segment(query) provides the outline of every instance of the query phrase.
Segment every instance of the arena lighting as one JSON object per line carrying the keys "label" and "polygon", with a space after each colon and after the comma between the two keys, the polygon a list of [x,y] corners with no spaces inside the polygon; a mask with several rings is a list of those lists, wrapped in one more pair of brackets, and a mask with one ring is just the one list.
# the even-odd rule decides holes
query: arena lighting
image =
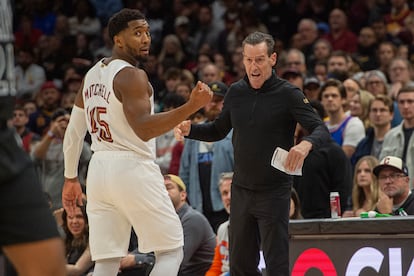
{"label": "arena lighting", "polygon": [[[387,261],[386,256],[388,256],[388,263],[389,271],[387,271],[387,275],[392,276],[405,276],[414,275],[414,257],[412,260],[407,272],[403,274],[402,267],[402,248],[388,248],[388,254],[384,254],[383,250],[372,247],[362,247],[354,252],[349,261],[346,267],[345,276],[353,276],[364,275],[360,273],[366,268],[369,268],[379,273],[382,265]],[[291,276],[305,276],[310,269],[315,269],[320,271],[325,276],[339,276],[337,272],[334,264],[328,254],[322,250],[317,248],[311,248],[302,252],[296,260],[293,266]]]}

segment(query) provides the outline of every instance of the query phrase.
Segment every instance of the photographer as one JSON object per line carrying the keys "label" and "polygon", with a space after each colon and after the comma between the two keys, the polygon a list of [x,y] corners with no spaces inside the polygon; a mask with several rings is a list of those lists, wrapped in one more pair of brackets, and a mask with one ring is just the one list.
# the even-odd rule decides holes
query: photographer
{"label": "photographer", "polygon": [[[63,140],[70,117],[70,114],[64,109],[58,108],[51,117],[51,122],[50,127],[46,134],[42,137],[41,141],[33,146],[31,155],[35,162],[40,180],[43,186],[43,190],[51,196],[52,204],[52,211],[62,207],[61,196],[64,179],[63,175],[64,169]],[[81,176],[86,174],[86,168],[91,156],[90,145],[85,142],[84,143],[79,166],[81,172]],[[85,184],[85,178],[81,179],[82,184]]]}

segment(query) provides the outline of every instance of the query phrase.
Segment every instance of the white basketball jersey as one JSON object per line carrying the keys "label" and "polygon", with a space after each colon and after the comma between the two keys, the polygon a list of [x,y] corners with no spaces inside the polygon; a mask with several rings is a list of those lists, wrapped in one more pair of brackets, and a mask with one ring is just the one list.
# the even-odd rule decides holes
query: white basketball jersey
{"label": "white basketball jersey", "polygon": [[[106,66],[102,60],[96,63],[88,72],[85,77],[83,89],[83,96],[86,120],[88,123],[88,130],[92,139],[91,149],[95,152],[100,151],[133,151],[142,157],[155,159],[155,138],[145,142],[138,137],[130,126],[125,116],[121,102],[116,98],[113,87],[114,77],[119,71],[128,66],[133,67],[130,63],[117,59],[112,61]],[[151,113],[154,113],[153,102],[153,92],[151,98]]]}

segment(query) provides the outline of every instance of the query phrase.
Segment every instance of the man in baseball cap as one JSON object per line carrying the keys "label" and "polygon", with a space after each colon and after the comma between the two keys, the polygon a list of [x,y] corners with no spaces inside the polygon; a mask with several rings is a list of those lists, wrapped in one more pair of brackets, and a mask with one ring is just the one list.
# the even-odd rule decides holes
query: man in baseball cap
{"label": "man in baseball cap", "polygon": [[184,257],[178,275],[204,275],[210,267],[214,256],[214,251],[216,243],[216,237],[206,217],[187,203],[186,185],[180,177],[172,174],[164,175],[164,183],[170,198],[179,217],[182,224],[184,235],[184,245],[183,249],[184,253]]}
{"label": "man in baseball cap", "polygon": [[215,95],[221,96],[224,97],[226,93],[228,88],[227,85],[222,82],[218,81],[214,81],[214,82],[209,83],[209,87],[210,87],[214,94]]}
{"label": "man in baseball cap", "polygon": [[286,68],[288,69],[284,70],[280,77],[286,80],[292,84],[296,86],[302,90],[304,85],[304,78],[302,74],[298,69],[294,68]]}
{"label": "man in baseball cap", "polygon": [[384,214],[401,215],[414,215],[414,194],[411,192],[409,184],[408,170],[402,159],[394,156],[386,156],[381,160],[380,164],[373,169],[373,173],[377,177],[380,190],[380,196],[377,205],[377,211]]}
{"label": "man in baseball cap", "polygon": [[306,96],[309,100],[318,100],[319,98],[320,89],[321,85],[319,81],[316,77],[307,77],[309,78],[305,78],[304,82],[303,91]]}
{"label": "man in baseball cap", "polygon": [[213,97],[211,101],[204,107],[205,115],[208,121],[212,121],[216,119],[221,112],[222,108],[223,108],[224,98],[228,88],[227,85],[222,82],[218,81],[215,81],[208,84],[211,89],[213,92]]}

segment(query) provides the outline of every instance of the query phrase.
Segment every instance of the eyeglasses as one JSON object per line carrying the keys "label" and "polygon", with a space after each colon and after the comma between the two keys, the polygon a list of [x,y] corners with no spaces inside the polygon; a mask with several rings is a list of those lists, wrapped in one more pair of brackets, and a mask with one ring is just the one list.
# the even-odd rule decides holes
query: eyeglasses
{"label": "eyeglasses", "polygon": [[368,80],[367,85],[380,85],[384,82],[380,81],[369,81]]}
{"label": "eyeglasses", "polygon": [[378,176],[378,178],[380,181],[384,181],[388,179],[388,178],[392,181],[394,181],[398,179],[398,178],[402,178],[407,176],[405,174],[397,173],[393,173],[389,175],[382,175]]}

